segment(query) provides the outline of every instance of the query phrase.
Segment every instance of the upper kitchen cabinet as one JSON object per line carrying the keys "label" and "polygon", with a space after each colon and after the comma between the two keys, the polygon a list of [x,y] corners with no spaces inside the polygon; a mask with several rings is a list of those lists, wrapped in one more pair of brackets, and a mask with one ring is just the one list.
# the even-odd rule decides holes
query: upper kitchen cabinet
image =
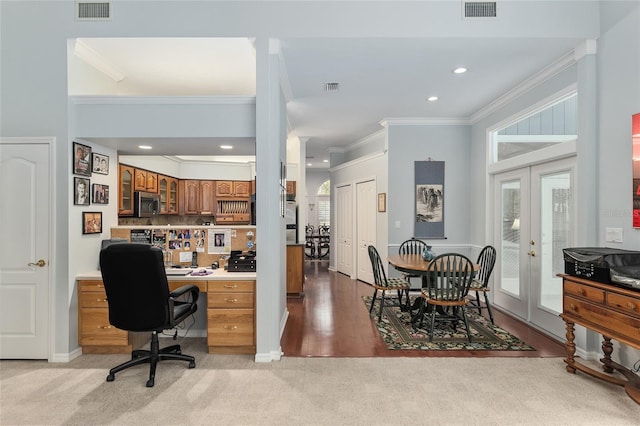
{"label": "upper kitchen cabinet", "polygon": [[215,193],[217,198],[248,198],[251,193],[251,182],[247,181],[235,181],[217,180],[216,185]]}
{"label": "upper kitchen cabinet", "polygon": [[214,192],[214,181],[204,180],[179,180],[179,193],[182,201],[179,205],[179,213],[186,215],[213,215],[215,211]]}
{"label": "upper kitchen cabinet", "polygon": [[286,184],[286,191],[287,195],[290,195],[295,196],[296,194],[296,181],[287,181]]}
{"label": "upper kitchen cabinet", "polygon": [[158,191],[160,199],[160,214],[178,214],[178,179],[162,175],[158,175]]}
{"label": "upper kitchen cabinet", "polygon": [[134,190],[134,168],[126,165],[119,164],[119,175],[118,212],[119,216],[130,216],[134,214],[133,194]]}
{"label": "upper kitchen cabinet", "polygon": [[149,171],[140,169],[135,169],[135,184],[134,191],[144,191],[148,192],[157,193],[158,191],[158,174],[154,172]]}

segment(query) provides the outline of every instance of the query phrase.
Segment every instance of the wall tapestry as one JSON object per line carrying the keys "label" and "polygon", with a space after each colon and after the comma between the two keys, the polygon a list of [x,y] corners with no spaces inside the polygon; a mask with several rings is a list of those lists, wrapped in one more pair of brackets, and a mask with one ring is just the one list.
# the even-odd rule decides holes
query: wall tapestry
{"label": "wall tapestry", "polygon": [[444,198],[445,194],[444,179],[444,161],[416,161],[414,174],[415,182],[415,238],[444,238]]}

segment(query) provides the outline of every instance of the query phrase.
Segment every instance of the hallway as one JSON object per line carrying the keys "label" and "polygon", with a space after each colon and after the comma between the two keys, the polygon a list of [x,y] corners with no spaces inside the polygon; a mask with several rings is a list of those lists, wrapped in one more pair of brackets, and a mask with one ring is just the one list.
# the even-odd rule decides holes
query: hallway
{"label": "hallway", "polygon": [[340,273],[328,271],[328,260],[305,261],[306,284],[304,297],[288,297],[287,302],[289,317],[281,341],[282,350],[285,356],[320,357],[562,357],[566,355],[564,344],[551,339],[520,321],[494,309],[494,315],[496,324],[534,347],[537,351],[444,351],[390,350],[385,346],[361,297],[371,295],[373,291],[369,285],[359,281],[352,280]]}

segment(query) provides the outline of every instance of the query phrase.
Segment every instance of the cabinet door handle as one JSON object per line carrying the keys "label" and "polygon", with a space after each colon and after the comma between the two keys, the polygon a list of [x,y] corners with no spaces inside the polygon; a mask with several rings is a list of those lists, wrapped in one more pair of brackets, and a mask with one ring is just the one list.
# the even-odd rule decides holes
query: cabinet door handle
{"label": "cabinet door handle", "polygon": [[230,285],[226,284],[225,283],[224,288],[237,288],[237,285],[233,284],[235,285]]}
{"label": "cabinet door handle", "polygon": [[627,308],[631,310],[635,310],[636,308],[635,304],[634,304],[630,302],[627,303]]}
{"label": "cabinet door handle", "polygon": [[235,326],[225,326],[223,327],[227,330],[235,330],[239,327]]}
{"label": "cabinet door handle", "polygon": [[107,299],[106,298],[104,299],[99,298],[95,300],[98,302],[107,302]]}
{"label": "cabinet door handle", "polygon": [[577,307],[572,303],[571,302],[570,306],[569,306],[572,311],[577,311]]}
{"label": "cabinet door handle", "polygon": [[109,329],[113,327],[110,325],[108,326],[98,326],[98,329]]}
{"label": "cabinet door handle", "polygon": [[583,296],[584,296],[586,292],[585,291],[584,289],[580,288],[579,287],[578,292],[579,294]]}
{"label": "cabinet door handle", "polygon": [[232,298],[234,299],[225,299],[226,302],[233,303],[235,303],[239,300],[236,298]]}

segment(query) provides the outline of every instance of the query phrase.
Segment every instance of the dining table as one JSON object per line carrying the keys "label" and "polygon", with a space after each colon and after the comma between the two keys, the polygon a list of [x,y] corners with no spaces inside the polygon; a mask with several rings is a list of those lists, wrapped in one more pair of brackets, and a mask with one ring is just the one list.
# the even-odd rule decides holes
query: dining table
{"label": "dining table", "polygon": [[[423,289],[427,286],[427,282],[428,268],[431,262],[424,259],[422,254],[395,254],[387,256],[387,262],[400,272],[418,276],[421,276]],[[409,309],[411,311],[418,309],[418,313],[412,316],[411,322],[414,323],[419,319],[419,315],[420,309],[425,300],[422,297],[418,297]],[[474,273],[480,270],[480,265],[472,262],[472,267]],[[435,268],[439,268],[437,264]]]}

